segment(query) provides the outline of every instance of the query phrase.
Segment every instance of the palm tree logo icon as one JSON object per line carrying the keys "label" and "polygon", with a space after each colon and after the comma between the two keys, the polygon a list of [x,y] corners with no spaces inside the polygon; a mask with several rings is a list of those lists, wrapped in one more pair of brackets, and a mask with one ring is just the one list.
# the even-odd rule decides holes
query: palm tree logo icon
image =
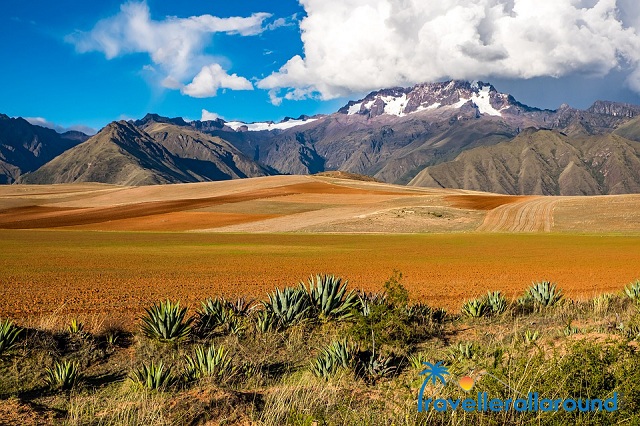
{"label": "palm tree logo icon", "polygon": [[446,380],[445,376],[450,374],[447,367],[443,365],[443,361],[440,361],[434,364],[427,362],[421,363],[427,367],[418,374],[426,376],[424,380],[419,391],[418,400],[418,412],[422,412],[423,406],[423,396],[424,390],[428,382],[431,381],[435,386],[439,380],[442,384],[446,384]]}

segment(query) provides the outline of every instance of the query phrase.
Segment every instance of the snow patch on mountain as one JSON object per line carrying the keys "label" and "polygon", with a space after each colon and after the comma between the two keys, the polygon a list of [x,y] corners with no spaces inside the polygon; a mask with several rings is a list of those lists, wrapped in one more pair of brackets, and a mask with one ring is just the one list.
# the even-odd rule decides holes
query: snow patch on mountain
{"label": "snow patch on mountain", "polygon": [[318,119],[309,118],[305,120],[297,119],[291,119],[277,123],[271,122],[265,122],[247,123],[236,121],[226,122],[225,125],[233,129],[235,131],[242,130],[245,126],[247,131],[259,131],[282,130],[291,128],[310,123]]}
{"label": "snow patch on mountain", "polygon": [[[491,105],[490,98],[490,86],[483,86],[478,93],[471,96],[471,100],[476,106],[481,114],[485,114],[495,116],[501,116],[502,114]],[[476,87],[478,87],[477,84],[476,82]]]}

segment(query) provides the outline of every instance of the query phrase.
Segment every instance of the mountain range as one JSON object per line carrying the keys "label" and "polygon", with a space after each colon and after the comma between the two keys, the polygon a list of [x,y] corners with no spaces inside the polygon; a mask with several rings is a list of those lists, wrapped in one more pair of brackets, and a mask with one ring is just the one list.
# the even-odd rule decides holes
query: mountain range
{"label": "mountain range", "polygon": [[60,135],[51,130],[31,125],[23,119],[0,115],[0,183],[43,183],[100,182],[128,185],[139,185],[219,180],[280,174],[311,174],[334,170],[370,176],[385,182],[419,186],[461,188],[508,194],[583,195],[640,192],[640,106],[599,100],[585,111],[563,105],[556,110],[539,109],[522,104],[509,95],[497,91],[490,83],[450,81],[421,84],[407,88],[391,88],[372,92],[362,99],[351,101],[333,114],[287,118],[280,122],[246,123],[222,120],[192,121],[149,114],[140,120],[112,122],[92,137],[75,132]]}

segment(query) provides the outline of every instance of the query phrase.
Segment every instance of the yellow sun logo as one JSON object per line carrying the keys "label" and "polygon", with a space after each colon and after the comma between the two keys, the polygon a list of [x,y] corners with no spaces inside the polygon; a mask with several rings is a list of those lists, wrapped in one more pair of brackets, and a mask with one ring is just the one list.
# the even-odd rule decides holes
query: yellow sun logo
{"label": "yellow sun logo", "polygon": [[459,385],[463,390],[467,392],[471,390],[474,384],[474,379],[469,376],[465,376],[459,379]]}

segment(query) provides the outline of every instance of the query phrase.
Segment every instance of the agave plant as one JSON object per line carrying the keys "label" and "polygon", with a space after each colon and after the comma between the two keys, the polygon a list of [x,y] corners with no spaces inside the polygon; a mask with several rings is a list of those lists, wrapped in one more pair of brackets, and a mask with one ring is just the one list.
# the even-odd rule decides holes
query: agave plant
{"label": "agave plant", "polygon": [[358,370],[365,380],[372,382],[374,382],[382,378],[388,377],[397,371],[397,367],[393,364],[395,360],[393,356],[382,356],[373,352],[366,352],[361,355]]}
{"label": "agave plant", "polygon": [[532,344],[539,339],[540,335],[540,332],[536,330],[537,331],[526,330],[524,333],[523,338],[524,342],[527,346]]}
{"label": "agave plant", "polygon": [[187,308],[180,308],[179,302],[173,303],[169,300],[154,305],[150,308],[145,308],[146,315],[142,317],[141,330],[146,337],[164,342],[173,342],[181,340],[187,337],[191,330],[191,324],[194,318],[185,319]]}
{"label": "agave plant", "polygon": [[165,368],[164,363],[161,361],[155,364],[152,360],[149,364],[143,364],[129,375],[129,379],[145,388],[152,390],[164,390],[174,384],[178,380],[172,375],[172,371],[171,367]]}
{"label": "agave plant", "polygon": [[326,379],[333,376],[341,368],[348,368],[352,365],[353,357],[352,349],[345,339],[341,341],[334,341],[323,348],[321,350],[317,357],[311,365],[311,371],[318,377]]}
{"label": "agave plant", "polygon": [[528,301],[532,301],[535,305],[543,307],[551,307],[556,305],[563,299],[562,291],[556,288],[556,284],[545,281],[534,283],[527,289],[524,298]]}
{"label": "agave plant", "polygon": [[505,312],[507,308],[507,301],[505,297],[498,291],[493,292],[488,292],[485,298],[486,302],[488,306],[488,310],[495,315],[499,315]]}
{"label": "agave plant", "polygon": [[461,342],[456,345],[453,345],[449,350],[449,358],[453,360],[461,361],[467,359],[474,359],[478,354],[479,350],[478,346],[473,343],[465,343]]}
{"label": "agave plant", "polygon": [[625,286],[624,291],[629,298],[637,302],[640,302],[640,280],[637,280]]}
{"label": "agave plant", "polygon": [[70,321],[69,327],[68,325],[67,330],[70,334],[79,334],[83,332],[84,330],[84,324],[76,319],[75,318]]}
{"label": "agave plant", "polygon": [[353,316],[353,310],[357,305],[357,295],[353,291],[346,293],[348,281],[342,281],[342,279],[333,275],[316,275],[315,278],[313,276],[309,277],[308,282],[309,288],[307,289],[304,283],[300,283],[300,287],[309,293],[312,307],[316,314],[322,318],[332,318],[338,320],[342,320],[347,319]]}
{"label": "agave plant", "polygon": [[214,299],[209,298],[202,302],[201,303],[201,309],[197,311],[194,329],[197,334],[201,336],[206,336],[214,333],[218,329],[228,323],[234,315],[232,310],[227,306],[227,302],[223,299],[218,298]]}
{"label": "agave plant", "polygon": [[387,303],[387,298],[386,293],[382,292],[373,292],[369,293],[365,292],[358,292],[357,294],[359,305],[359,309],[361,314],[366,317],[370,315],[372,307],[382,305]]}
{"label": "agave plant", "polygon": [[4,320],[6,321],[0,322],[0,355],[14,348],[21,333],[22,333],[22,329],[16,326],[9,320]]}
{"label": "agave plant", "polygon": [[479,298],[477,299],[472,299],[465,302],[462,306],[461,310],[463,315],[472,318],[477,318],[485,316],[489,311],[489,307],[485,299],[486,298]]}
{"label": "agave plant", "polygon": [[239,298],[234,302],[226,300],[224,305],[236,316],[241,317],[245,317],[249,315],[256,307],[255,299],[248,299],[243,296]]}
{"label": "agave plant", "polygon": [[268,295],[268,301],[263,302],[265,309],[270,312],[274,319],[277,327],[286,328],[302,321],[308,318],[311,310],[310,300],[307,293],[304,289],[298,288],[287,287],[282,290],[278,289]]}
{"label": "agave plant", "polygon": [[205,377],[209,377],[219,382],[223,381],[229,377],[233,371],[231,363],[231,359],[228,355],[228,351],[222,346],[217,347],[213,344],[207,348],[200,346],[195,347],[193,356],[185,355],[185,369],[184,376],[188,381],[200,379]]}
{"label": "agave plant", "polygon": [[61,362],[56,362],[52,368],[45,368],[45,381],[49,386],[50,388],[55,389],[67,390],[72,388],[77,382],[79,378],[79,366],[76,362],[68,361]]}
{"label": "agave plant", "polygon": [[256,330],[263,333],[274,330],[277,324],[277,321],[271,311],[265,309],[257,312],[255,317],[255,321]]}

